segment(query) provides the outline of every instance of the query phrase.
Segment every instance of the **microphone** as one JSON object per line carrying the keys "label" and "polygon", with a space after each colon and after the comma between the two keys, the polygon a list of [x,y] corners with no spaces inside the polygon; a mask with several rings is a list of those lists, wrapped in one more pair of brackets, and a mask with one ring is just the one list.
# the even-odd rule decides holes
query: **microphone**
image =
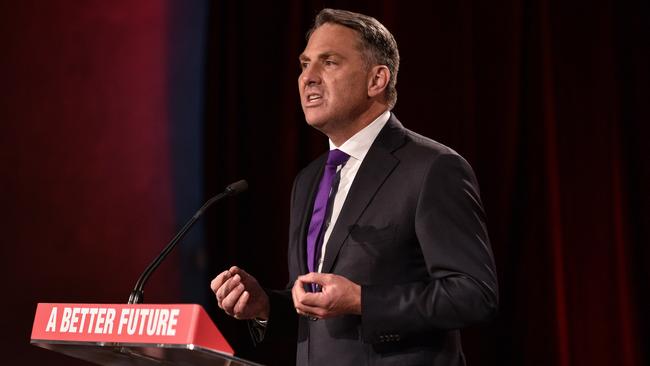
{"label": "microphone", "polygon": [[128,304],[139,304],[143,302],[144,285],[151,275],[186,234],[194,224],[203,214],[207,209],[215,203],[229,196],[234,196],[247,190],[249,185],[244,179],[228,185],[223,192],[209,199],[182,228],[167,245],[162,251],[149,265],[138,279],[129,297]]}

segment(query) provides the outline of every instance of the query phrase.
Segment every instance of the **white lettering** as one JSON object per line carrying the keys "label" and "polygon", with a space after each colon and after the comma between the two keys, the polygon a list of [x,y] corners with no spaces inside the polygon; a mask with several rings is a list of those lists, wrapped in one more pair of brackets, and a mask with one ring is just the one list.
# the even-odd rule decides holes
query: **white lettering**
{"label": "white lettering", "polygon": [[175,336],[176,332],[175,328],[178,322],[178,318],[180,311],[180,309],[172,309],[171,311],[171,315],[169,320],[169,324],[167,328],[167,332],[166,335],[171,336]]}
{"label": "white lettering", "polygon": [[80,308],[76,307],[72,309],[72,314],[71,314],[69,330],[72,334],[77,332],[77,328],[76,324],[80,321],[78,316],[80,312]]}
{"label": "white lettering", "polygon": [[118,329],[117,334],[120,335],[122,334],[122,330],[125,324],[126,325],[128,320],[127,318],[127,315],[130,311],[130,309],[122,309],[118,326]]}
{"label": "white lettering", "polygon": [[139,320],[140,325],[139,329],[138,334],[141,335],[143,334],[143,330],[145,323],[145,318],[150,318],[150,309],[141,309],[141,313],[140,311],[141,316],[140,321]]}
{"label": "white lettering", "polygon": [[106,323],[104,329],[104,334],[111,334],[113,333],[113,329],[114,321],[116,313],[115,309],[111,308],[107,309]]}
{"label": "white lettering", "polygon": [[95,316],[98,312],[98,308],[91,308],[89,309],[89,313],[91,316],[89,322],[88,328],[87,329],[87,333],[91,335],[95,319]]}
{"label": "white lettering", "polygon": [[[177,329],[180,313],[180,309],[162,309],[140,308],[123,308],[120,313],[117,323],[117,335],[121,335],[125,333],[129,335],[166,336],[175,336]],[[96,333],[113,333],[114,321],[116,314],[115,309],[108,309],[107,313],[105,309],[101,309],[98,315]]]}
{"label": "white lettering", "polygon": [[[116,315],[116,309],[112,308],[68,307],[64,307],[61,318],[59,320],[57,307],[52,307],[45,330],[47,332],[57,332],[57,323],[59,327],[59,332],[66,333],[107,334],[112,334],[113,332]],[[120,335],[123,327],[127,322],[129,318],[129,309],[123,309],[121,316],[118,332]],[[143,318],[146,318],[146,312],[143,312]],[[147,311],[153,312],[151,309]],[[145,327],[142,324],[141,328]],[[135,318],[137,319],[137,313]]]}
{"label": "white lettering", "polygon": [[90,308],[84,308],[86,307],[82,308],[81,309],[81,319],[79,327],[79,332],[82,333],[84,332],[84,326],[87,313],[88,315],[89,309]]}
{"label": "white lettering", "polygon": [[60,332],[64,332],[62,333],[68,332],[68,331],[70,324],[70,316],[71,318],[72,309],[68,307],[64,307],[63,315],[61,321]]}
{"label": "white lettering", "polygon": [[167,323],[169,316],[169,310],[167,309],[161,309],[158,321],[158,326],[156,330],[156,335],[163,335],[166,333]]}
{"label": "white lettering", "polygon": [[147,335],[152,336],[155,332],[156,328],[160,311],[160,309],[155,309],[153,312],[153,316],[150,317],[147,324]]}
{"label": "white lettering", "polygon": [[127,334],[131,335],[135,334],[135,332],[137,328],[137,318],[139,314],[139,309],[131,309],[129,313],[129,318],[127,326]]}
{"label": "white lettering", "polygon": [[103,333],[103,327],[105,320],[105,316],[107,309],[105,308],[99,308],[98,311],[97,320],[94,332],[95,334],[99,334]]}
{"label": "white lettering", "polygon": [[53,307],[50,314],[48,322],[46,328],[45,332],[55,332],[56,330],[56,323],[57,311],[58,311],[57,307]]}

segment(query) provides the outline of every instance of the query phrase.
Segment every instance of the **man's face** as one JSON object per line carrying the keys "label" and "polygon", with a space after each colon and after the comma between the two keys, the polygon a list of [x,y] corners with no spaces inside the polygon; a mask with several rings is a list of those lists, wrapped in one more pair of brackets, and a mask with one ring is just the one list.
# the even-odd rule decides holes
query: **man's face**
{"label": "man's face", "polygon": [[359,37],[356,31],[346,27],[335,24],[326,23],[315,30],[312,34],[304,51],[300,57],[302,71],[298,79],[301,102],[307,123],[327,134],[337,129],[342,129],[355,122],[358,117],[367,109],[369,104],[368,91],[368,81],[369,71],[359,47]]}

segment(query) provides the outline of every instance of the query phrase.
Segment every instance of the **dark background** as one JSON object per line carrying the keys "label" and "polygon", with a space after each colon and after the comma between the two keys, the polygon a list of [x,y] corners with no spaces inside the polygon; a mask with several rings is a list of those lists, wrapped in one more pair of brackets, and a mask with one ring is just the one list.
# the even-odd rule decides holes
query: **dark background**
{"label": "dark background", "polygon": [[2,302],[0,317],[2,364],[84,365],[79,361],[28,345],[32,319],[37,302],[124,302],[143,268],[203,201],[237,179],[248,179],[249,192],[214,209],[149,281],[146,302],[191,302],[203,304],[240,356],[271,364],[287,364],[293,361],[291,342],[253,349],[244,325],[217,312],[208,284],[212,277],[232,264],[240,265],[270,287],[285,286],[288,201],[293,175],[327,147],[326,139],[304,124],[297,93],[298,55],[305,45],[304,34],[318,10],[325,6],[359,11],[376,17],[395,34],[402,58],[395,115],[409,128],[451,146],[470,161],[480,181],[500,282],[500,314],[494,322],[462,332],[469,365],[646,365],[650,357],[644,347],[649,339],[649,251],[650,123],[650,9],[647,1],[573,1],[551,0],[443,1],[427,5],[402,1],[289,1],[283,2],[219,1],[42,1],[0,1],[0,206]]}

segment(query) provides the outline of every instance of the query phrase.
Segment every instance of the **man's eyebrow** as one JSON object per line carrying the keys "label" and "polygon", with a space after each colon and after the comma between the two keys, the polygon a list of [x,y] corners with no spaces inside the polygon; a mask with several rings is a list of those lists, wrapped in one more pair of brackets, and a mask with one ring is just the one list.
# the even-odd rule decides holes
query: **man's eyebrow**
{"label": "man's eyebrow", "polygon": [[[328,51],[322,53],[318,55],[317,59],[325,59],[332,56],[343,58],[344,57],[340,54],[336,52],[332,51]],[[299,55],[299,61],[307,61],[311,60],[309,57],[304,54]]]}

